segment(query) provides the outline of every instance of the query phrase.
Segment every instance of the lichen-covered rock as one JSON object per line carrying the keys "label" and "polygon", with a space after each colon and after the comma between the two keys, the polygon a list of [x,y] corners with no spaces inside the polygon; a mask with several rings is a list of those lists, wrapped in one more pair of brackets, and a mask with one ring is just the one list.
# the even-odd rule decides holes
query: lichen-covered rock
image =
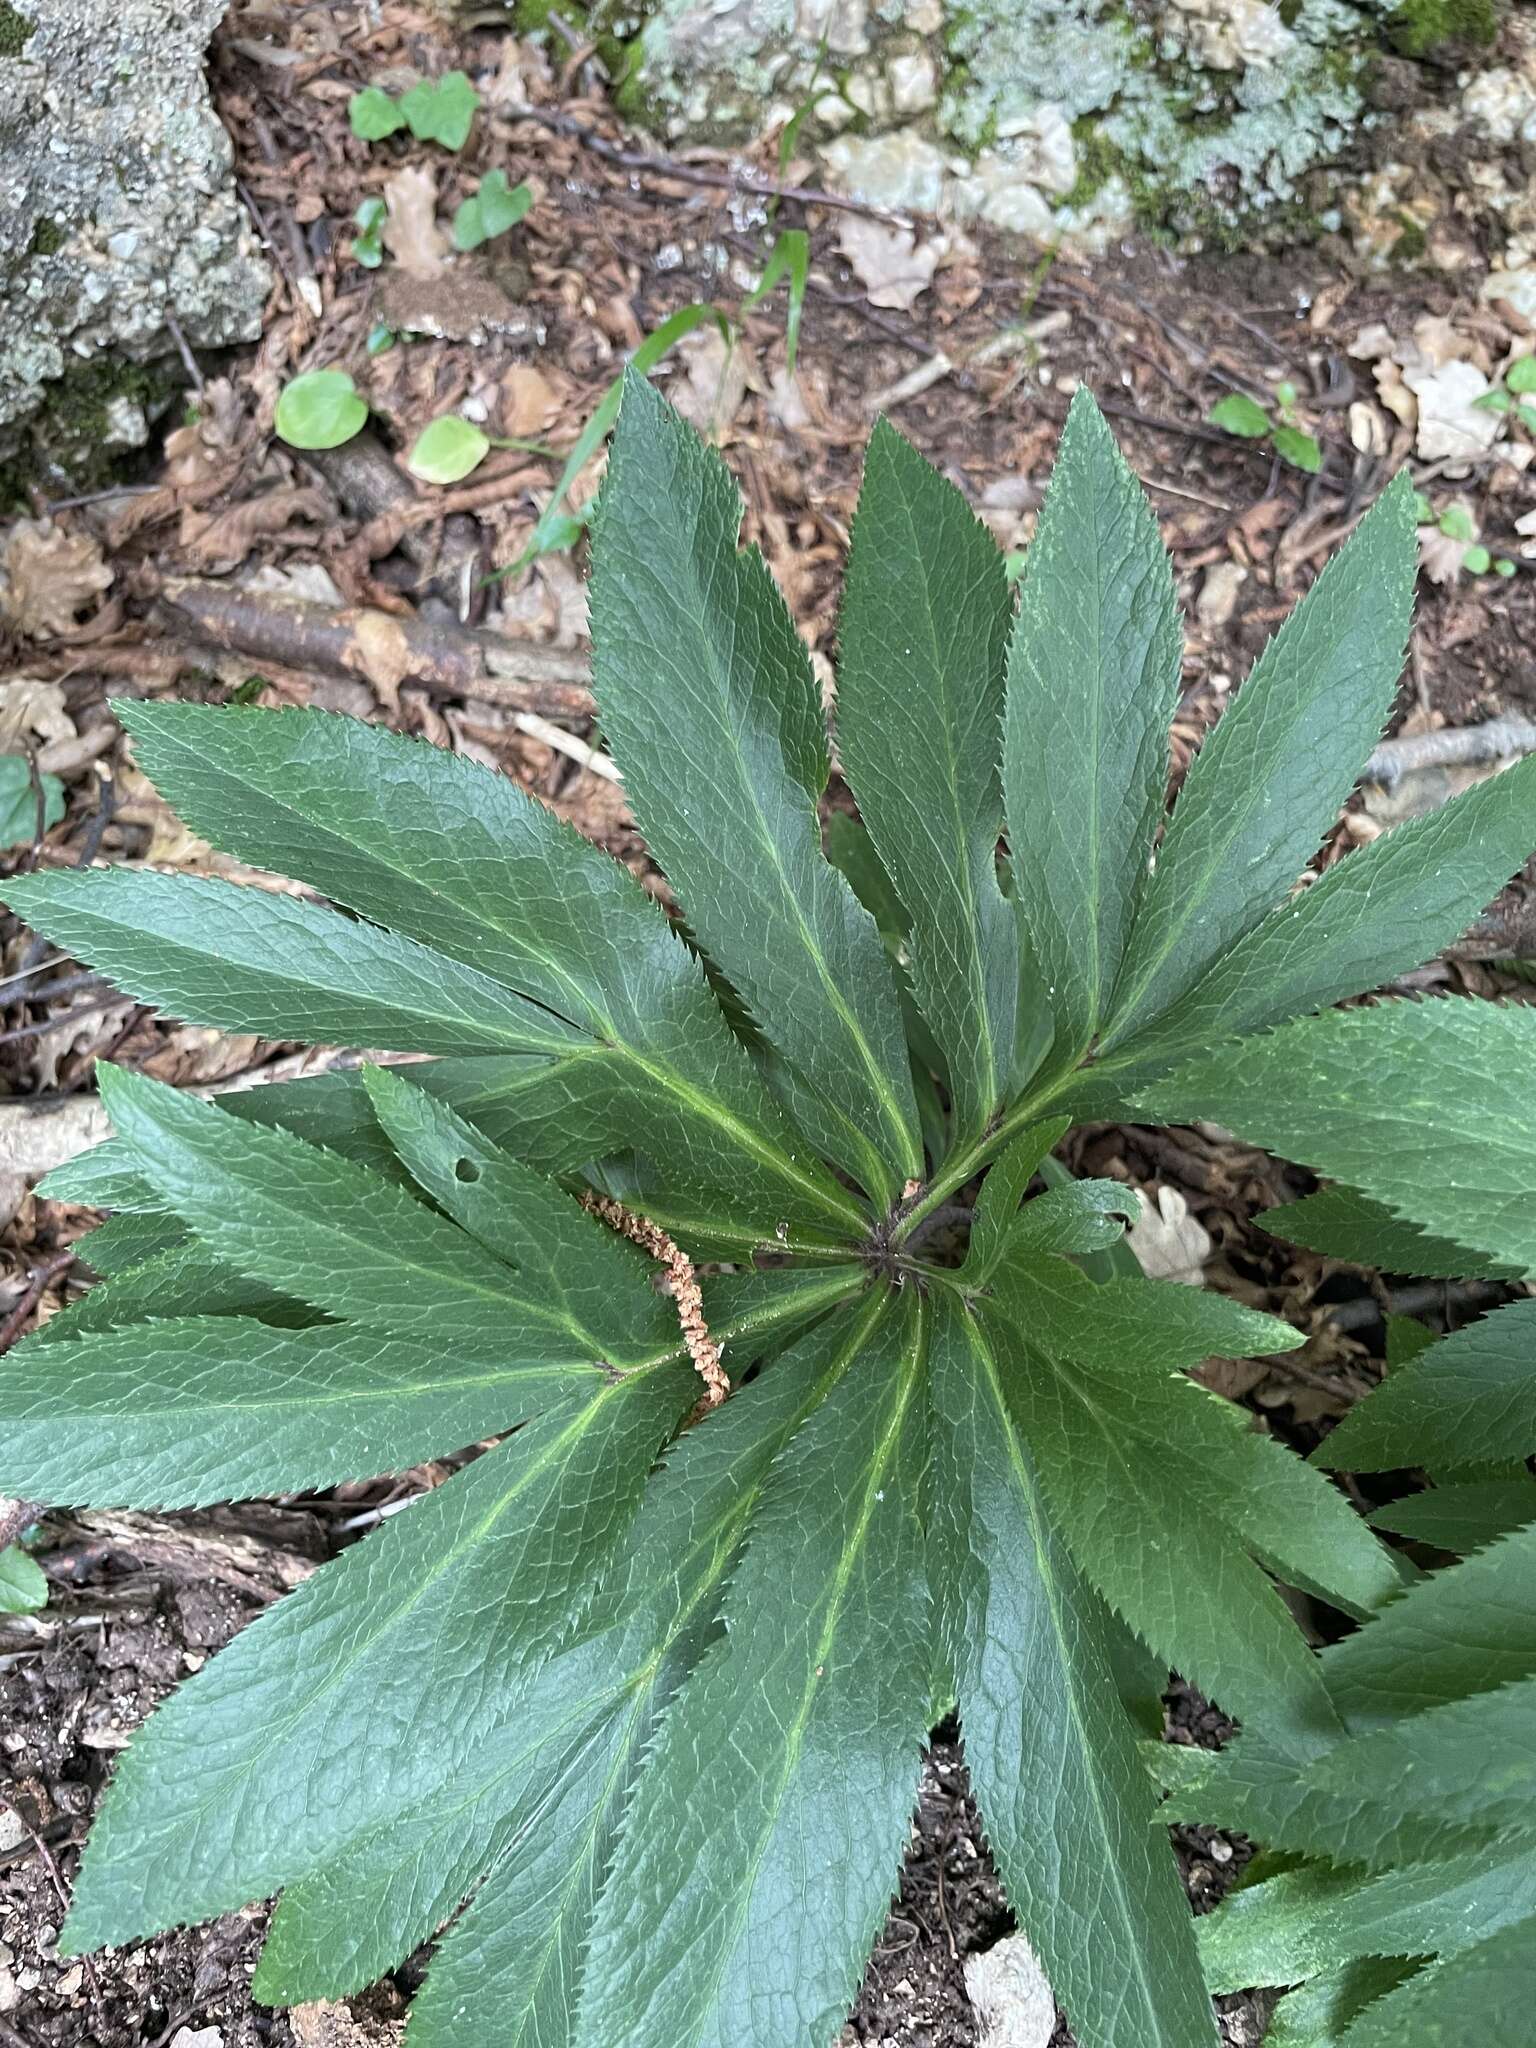
{"label": "lichen-covered rock", "polygon": [[1450,40],[1475,57],[1498,25],[1501,0],[646,0],[632,50],[629,100],[670,136],[738,139],[810,108],[800,139],[820,148],[843,188],[873,203],[939,209],[955,217],[1094,243],[1137,223],[1230,240],[1331,224],[1343,184],[1333,174],[1352,147],[1384,125],[1375,82],[1381,68]]}
{"label": "lichen-covered rock", "polygon": [[231,147],[209,101],[203,75],[204,48],[225,7],[217,0],[0,0],[0,436],[43,406],[60,386],[78,391],[84,374],[123,446],[142,436],[131,412],[138,399],[134,378],[112,392],[103,355],[136,365],[174,345],[167,322],[175,320],[190,345],[222,345],[256,337],[269,279],[234,192]]}

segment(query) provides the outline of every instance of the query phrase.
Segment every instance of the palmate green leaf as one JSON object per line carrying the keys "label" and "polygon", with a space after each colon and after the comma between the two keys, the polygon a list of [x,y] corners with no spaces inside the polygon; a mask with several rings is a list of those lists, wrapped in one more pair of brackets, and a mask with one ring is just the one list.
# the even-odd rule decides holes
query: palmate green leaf
{"label": "palmate green leaf", "polygon": [[1216,2035],[1195,1955],[1191,1922],[1170,1851],[1152,1832],[1152,1793],[1114,1683],[1109,1616],[1077,1573],[1047,1512],[1031,1458],[986,1334],[963,1307],[937,1303],[930,1373],[932,1443],[928,1521],[939,1630],[955,1680],[969,1771],[990,1844],[1009,1897],[1083,2048],[1190,2048]]}
{"label": "palmate green leaf", "polygon": [[1371,1526],[1455,1553],[1466,1554],[1536,1520],[1536,1481],[1529,1477],[1454,1482],[1406,1496],[1370,1513]]}
{"label": "palmate green leaf", "polygon": [[1536,1803],[1536,1676],[1437,1706],[1343,1744],[1316,1763],[1317,1783],[1325,1791],[1348,1787],[1382,1805],[1410,1805],[1428,1817],[1478,1826],[1530,1828]]}
{"label": "palmate green leaf", "polygon": [[378,1329],[342,1326],[286,1331],[230,1314],[151,1321],[59,1341],[48,1348],[45,1365],[26,1352],[0,1359],[0,1484],[10,1493],[85,1507],[180,1508],[257,1495],[308,1489],[400,1470],[472,1443],[593,1384],[591,1366],[431,1355],[419,1343],[393,1342]]}
{"label": "palmate green leaf", "polygon": [[59,945],[145,1000],[189,1022],[227,1030],[428,1053],[558,1051],[576,1038],[574,1028],[481,974],[411,941],[293,897],[194,876],[63,869],[6,881],[7,905]]}
{"label": "palmate green leaf", "polygon": [[1479,2048],[1522,2048],[1529,2039],[1532,2006],[1536,1996],[1536,1918],[1505,1927],[1479,1945],[1421,1971],[1365,2008],[1342,2036],[1342,2048],[1400,2048],[1408,2041],[1416,2048],[1461,2048],[1468,2038],[1468,2017],[1472,2014]]}
{"label": "palmate green leaf", "polygon": [[1369,1956],[1455,1955],[1511,1925],[1536,1916],[1536,1848],[1523,1844],[1504,1848],[1483,1846],[1461,1855],[1362,1877],[1305,1866],[1241,1890],[1200,1925],[1202,1958],[1212,1989],[1228,1992],[1248,1985],[1294,1983]]}
{"label": "palmate green leaf", "polygon": [[1371,1624],[1332,1648],[1326,1659],[1330,1692],[1352,1730],[1359,1731],[1536,1675],[1536,1526],[1506,1535],[1460,1565],[1423,1578],[1380,1611]]}
{"label": "palmate green leaf", "polygon": [[978,1289],[986,1284],[1006,1253],[1009,1237],[1018,1219],[1020,1206],[1031,1180],[1070,1126],[1068,1118],[1046,1119],[1019,1134],[995,1162],[984,1179],[972,1215],[969,1241],[963,1271],[966,1283]]}
{"label": "palmate green leaf", "polygon": [[822,852],[815,805],[827,775],[826,739],[809,658],[759,553],[736,549],[742,505],[727,472],[644,381],[630,372],[599,511],[591,582],[595,687],[604,727],[637,819],[705,948],[748,1004],[759,1027],[816,1095],[822,1123],[811,1135],[879,1201],[888,1204],[923,1169],[917,1117],[892,970],[872,921]]}
{"label": "palmate green leaf", "polygon": [[1348,1415],[1315,1453],[1318,1461],[1336,1469],[1385,1470],[1427,1462],[1441,1465],[1525,1457],[1536,1452],[1536,1300],[1514,1303],[1457,1330],[1393,1373]]}
{"label": "palmate green leaf", "polygon": [[906,1296],[886,1309],[876,1302],[860,1355],[775,1464],[723,1606],[724,1629],[676,1696],[639,1777],[594,1929],[574,2035],[581,2048],[677,2048],[827,2039],[844,2018],[892,1892],[915,1797],[917,1752],[930,1714],[929,1625],[917,1488],[926,1459],[923,1307]]}
{"label": "palmate green leaf", "polygon": [[[673,1182],[708,1189],[689,1208],[717,1225],[738,1216],[760,1234],[765,1220],[837,1235],[859,1221],[858,1207],[793,1132],[724,1022],[697,961],[629,872],[505,778],[462,758],[360,722],[316,712],[227,711],[187,705],[120,704],[142,766],[190,825],[249,862],[308,882],[361,916],[423,942],[579,1029],[578,1042],[547,1070],[522,1069],[540,1123],[592,1152],[634,1144],[665,1164]],[[541,1169],[552,1163],[452,1095],[461,1114]]]}
{"label": "palmate green leaf", "polygon": [[1057,1025],[1053,1057],[1066,1067],[1087,1049],[1118,976],[1165,802],[1169,760],[1169,727],[1179,687],[1182,646],[1171,568],[1147,502],[1086,389],[1075,396],[1028,561],[1009,654],[1002,772],[1015,894]]}
{"label": "palmate green leaf", "polygon": [[1251,1032],[1394,980],[1455,941],[1520,866],[1536,834],[1536,759],[1528,759],[1433,812],[1411,820],[1340,861],[1237,939],[1178,1001],[1089,1071],[1078,1115],[1097,1114],[1091,1096],[1112,1085],[1118,1100],[1143,1077],[1191,1050]]}
{"label": "palmate green leaf", "polygon": [[1213,1119],[1254,1142],[1353,1187],[1434,1236],[1465,1244],[1523,1273],[1536,1272],[1536,1101],[1527,1082],[1536,1050],[1536,1009],[1446,997],[1424,1002],[1398,1000],[1372,1009],[1330,1012],[1221,1049],[1144,1090],[1141,1109],[1164,1120]]}
{"label": "palmate green leaf", "polygon": [[[278,1328],[299,1329],[321,1321],[318,1312],[210,1257],[206,1247],[185,1236],[182,1240],[106,1278],[31,1333],[11,1356],[30,1373],[38,1370],[37,1351],[78,1338],[149,1322],[185,1318],[250,1318]],[[159,1222],[155,1217],[126,1220]]]}
{"label": "palmate green leaf", "polygon": [[[1166,1333],[1155,1321],[1156,1284],[1117,1282],[1098,1288],[1061,1260],[1042,1260],[1002,1275],[987,1322],[997,1342],[1008,1394],[1040,1469],[1042,1485],[1080,1569],[1138,1634],[1230,1711],[1259,1721],[1290,1746],[1313,1749],[1342,1733],[1318,1668],[1255,1559],[1353,1613],[1367,1612],[1399,1583],[1390,1558],[1337,1493],[1307,1484],[1307,1467],[1270,1440],[1249,1433],[1241,1411],[1172,1371],[1200,1351],[1198,1318],[1193,1349],[1181,1355],[1172,1304]],[[1093,1321],[1093,1296],[1145,1303]]]}
{"label": "palmate green leaf", "polygon": [[1517,1269],[1430,1235],[1393,1215],[1390,1210],[1347,1187],[1332,1187],[1299,1201],[1270,1209],[1255,1220],[1272,1235],[1353,1264],[1420,1277],[1467,1278],[1518,1277]]}
{"label": "palmate green leaf", "polygon": [[1366,1958],[1321,1976],[1281,1999],[1265,2037],[1265,2048],[1340,2048],[1347,2026],[1371,2004],[1407,1977],[1415,1966],[1400,1959]]}
{"label": "palmate green leaf", "polygon": [[1141,901],[1100,1043],[1107,1049],[1180,1000],[1251,926],[1291,890],[1336,816],[1391,709],[1407,642],[1417,564],[1411,481],[1405,473],[1387,489],[1268,646],[1196,757],[1184,784]]}
{"label": "palmate green leaf", "polygon": [[124,1757],[90,1839],[62,1944],[75,1953],[232,1909],[303,1873],[357,1830],[431,1796],[474,1751],[520,1674],[572,1632],[633,1521],[650,1459],[690,1400],[695,1380],[679,1363],[566,1401],[538,1418],[326,1567],[265,1613],[160,1708]]}
{"label": "palmate green leaf", "polygon": [[1019,987],[1018,919],[999,889],[996,857],[1003,816],[999,770],[1005,650],[1013,608],[1000,551],[960,495],[883,419],[871,435],[853,531],[840,633],[837,710],[842,765],[875,847],[908,911],[910,973],[915,1000],[942,1053],[953,1099],[956,1135],[977,1137],[1009,1087]]}
{"label": "palmate green leaf", "polygon": [[[187,1244],[187,1233],[178,1220],[164,1213],[129,1213],[108,1217],[79,1242],[78,1256],[81,1263],[98,1276],[107,1276],[141,1265]],[[46,1327],[59,1323],[60,1316],[54,1316]],[[146,1200],[151,1197],[147,1186],[142,1183]],[[52,1199],[70,1200],[68,1195]],[[97,1286],[92,1294],[103,1291]]]}
{"label": "palmate green leaf", "polygon": [[528,1282],[396,1184],[281,1130],[240,1122],[218,1108],[119,1069],[101,1069],[103,1101],[157,1192],[219,1259],[324,1313],[367,1324],[445,1350],[457,1347],[478,1357],[597,1363],[622,1370],[672,1355],[677,1326],[669,1306],[654,1293],[645,1262],[637,1257],[627,1291],[585,1290],[581,1315],[549,1299],[545,1283]]}
{"label": "palmate green leaf", "polygon": [[[1366,1800],[1346,1786],[1323,1792],[1312,1783],[1310,1766],[1265,1737],[1263,1729],[1249,1729],[1220,1753],[1202,1753],[1194,1759],[1189,1781],[1176,1784],[1160,1811],[1164,1821],[1213,1826],[1248,1835],[1271,1851],[1387,1870],[1402,1862],[1456,1854],[1487,1845],[1495,1831],[1422,1817],[1401,1804]],[[1159,1751],[1158,1772],[1169,1767]]]}
{"label": "palmate green leaf", "polygon": [[[484,1871],[500,1869],[500,1880],[451,1949],[438,1951],[431,1997],[412,2017],[418,2044],[495,2036],[503,2048],[564,2039],[573,2007],[568,1959],[586,1947],[593,1881],[606,1867],[609,1827],[624,1805],[654,1733],[656,1716],[704,1645],[720,1591],[777,1455],[856,1355],[870,1324],[867,1313],[830,1320],[671,1447],[664,1468],[650,1481],[621,1558],[583,1624],[581,1639],[538,1670],[506,1704],[500,1721],[445,1792],[420,1809],[366,1828],[282,1896],[253,1985],[259,1997],[281,2004],[346,1995],[390,1970],[451,1915]],[[519,1945],[514,1967],[497,1967],[509,1926]],[[475,1977],[475,1999],[461,2001],[454,1988],[462,1973]]]}

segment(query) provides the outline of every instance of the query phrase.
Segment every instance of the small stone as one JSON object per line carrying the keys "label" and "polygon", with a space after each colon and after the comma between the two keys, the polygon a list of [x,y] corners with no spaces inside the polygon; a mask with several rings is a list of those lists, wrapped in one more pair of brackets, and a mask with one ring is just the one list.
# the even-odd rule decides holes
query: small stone
{"label": "small stone", "polygon": [[946,161],[938,147],[907,128],[886,135],[873,138],[838,136],[823,151],[829,169],[840,188],[876,208],[938,212],[945,185]]}
{"label": "small stone", "polygon": [[224,2037],[220,2027],[213,2026],[195,2030],[183,2025],[172,2038],[168,2048],[224,2048]]}
{"label": "small stone", "polygon": [[933,60],[925,51],[904,53],[891,59],[886,71],[893,111],[899,116],[915,115],[935,106],[938,97],[936,72]]}
{"label": "small stone", "polygon": [[964,1981],[978,2020],[978,2048],[1047,2048],[1055,2029],[1056,2006],[1054,1996],[1038,1960],[1024,1935],[1015,1933],[1006,1937],[989,1950],[964,1960]]}

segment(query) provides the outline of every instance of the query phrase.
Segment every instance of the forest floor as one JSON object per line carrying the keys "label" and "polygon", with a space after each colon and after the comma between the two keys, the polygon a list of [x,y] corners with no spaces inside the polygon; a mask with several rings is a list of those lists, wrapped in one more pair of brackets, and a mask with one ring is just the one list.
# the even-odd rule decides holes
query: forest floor
{"label": "forest floor", "polygon": [[[577,434],[626,354],[679,307],[711,302],[738,323],[731,350],[705,325],[669,356],[657,377],[739,476],[747,518],[826,676],[863,443],[880,408],[968,494],[1006,547],[1026,545],[1072,388],[1091,384],[1156,506],[1189,617],[1177,771],[1277,624],[1395,469],[1406,461],[1437,512],[1459,502],[1508,575],[1458,573],[1460,542],[1431,549],[1397,727],[1416,734],[1536,708],[1536,475],[1518,435],[1472,457],[1424,456],[1420,406],[1444,364],[1467,361],[1487,375],[1531,341],[1514,320],[1431,276],[1353,276],[1320,256],[1191,258],[1137,245],[1090,264],[993,241],[897,232],[857,211],[738,189],[742,164],[719,151],[659,164],[615,123],[583,50],[561,63],[489,30],[456,43],[405,0],[367,9],[289,2],[234,9],[211,57],[215,93],[277,278],[259,346],[190,364],[187,398],[128,486],[84,501],[37,502],[35,525],[0,527],[0,753],[28,752],[65,786],[63,817],[11,849],[10,867],[114,861],[240,873],[177,823],[134,766],[106,702],[114,693],[315,704],[393,725],[497,766],[644,873],[645,858],[614,783],[538,735],[545,714],[581,739],[586,640],[579,555],[553,554],[494,586],[484,576],[521,554]],[[114,1756],[153,1703],[260,1609],[435,1475],[430,1469],[284,1502],[178,1516],[50,1515],[35,1547],[52,1585],[45,1612],[0,1623],[0,2048],[379,2048],[394,2041],[425,1956],[350,2005],[272,2014],[248,1997],[263,1909],[80,1962],[53,1953],[78,1848]],[[60,959],[8,919],[0,942],[0,1347],[85,1284],[67,1254],[94,1216],[34,1199],[26,1180],[77,1140],[95,1059],[111,1058],[188,1088],[307,1071],[316,1054],[166,1023]],[[1146,1190],[1171,1264],[1311,1332],[1300,1353],[1208,1367],[1209,1382],[1304,1449],[1380,1374],[1381,1284],[1263,1236],[1252,1213],[1305,1190],[1306,1176],[1211,1135],[1097,1127],[1076,1134],[1073,1165]],[[1009,1926],[949,1728],[931,1750],[904,1881],[846,2038],[907,2048],[964,2048],[976,2038],[962,1965]],[[373,148],[350,134],[346,101],[361,86],[460,64],[487,99],[459,155],[397,137]],[[274,399],[295,371],[335,363],[353,371],[375,415],[361,445],[309,459],[272,440]],[[460,487],[420,490],[396,461],[428,419],[468,404],[494,433],[536,445],[497,453]],[[1225,393],[1265,396],[1285,377],[1325,459],[1309,476],[1207,423]],[[1404,985],[1519,994],[1507,956],[1536,956],[1520,885],[1480,937]],[[536,189],[527,222],[487,250],[446,262],[440,222],[493,165]],[[740,312],[776,232],[807,228],[812,258],[795,375],[786,366],[786,292]],[[1323,860],[1475,772],[1439,768],[1353,802]],[[1212,1904],[1244,1861],[1245,1844],[1183,1828],[1176,1842],[1195,1908]],[[349,254],[356,207],[388,189],[416,222],[373,272]],[[1178,1689],[1168,1704],[1173,1740],[1219,1740],[1220,1719]],[[294,603],[351,609],[339,659]],[[1254,2048],[1262,2023],[1247,2001],[1224,2001],[1231,2048]],[[406,665],[379,617],[428,634],[430,654]],[[490,676],[467,627],[517,643]],[[758,184],[794,183],[765,148],[746,168]],[[1402,1293],[1397,1305],[1455,1317],[1462,1305]],[[379,327],[416,337],[369,355]]]}

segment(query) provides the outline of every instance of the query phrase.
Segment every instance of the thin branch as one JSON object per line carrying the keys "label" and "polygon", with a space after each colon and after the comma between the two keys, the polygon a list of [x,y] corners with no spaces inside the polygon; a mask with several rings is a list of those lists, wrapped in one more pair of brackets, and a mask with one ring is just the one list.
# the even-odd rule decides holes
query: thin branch
{"label": "thin branch", "polygon": [[1476,765],[1536,752],[1536,722],[1512,713],[1474,726],[1448,728],[1382,741],[1371,754],[1359,779],[1393,789],[1405,774],[1436,766]]}
{"label": "thin branch", "polygon": [[624,149],[568,115],[524,104],[505,108],[508,119],[526,119],[573,139],[604,160],[626,169],[704,187],[737,191],[852,213],[905,228],[914,226],[910,216],[818,188],[797,185],[737,167],[697,165],[653,153]]}

